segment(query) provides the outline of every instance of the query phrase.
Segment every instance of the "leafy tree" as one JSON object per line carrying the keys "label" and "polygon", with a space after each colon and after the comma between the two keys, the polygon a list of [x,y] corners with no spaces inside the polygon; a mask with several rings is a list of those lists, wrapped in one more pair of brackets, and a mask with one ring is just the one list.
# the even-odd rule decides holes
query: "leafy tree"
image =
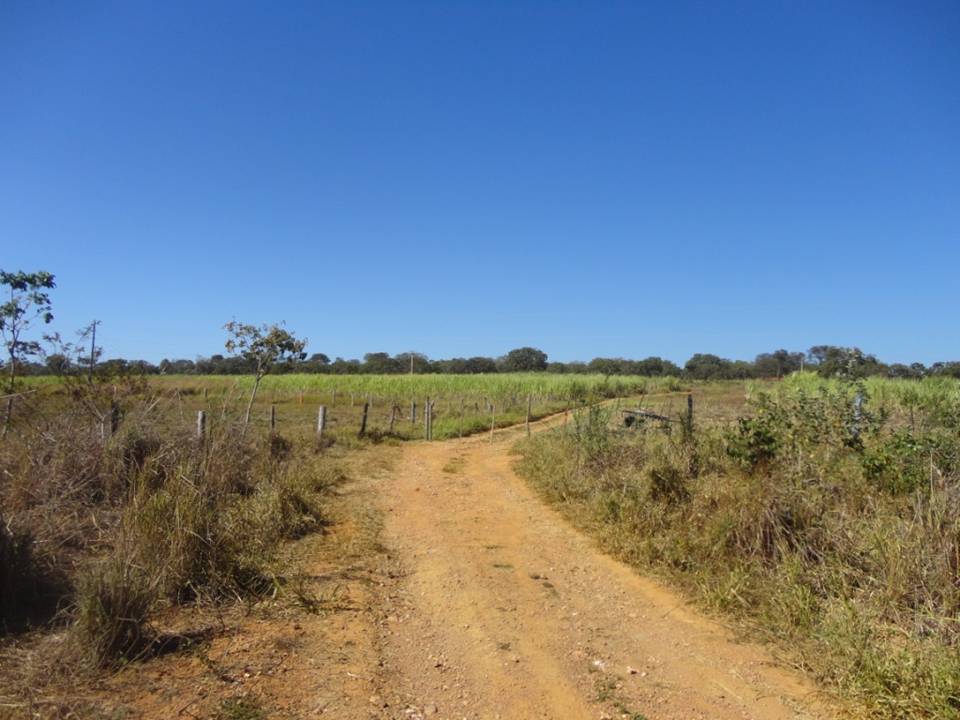
{"label": "leafy tree", "polygon": [[270,373],[276,364],[292,360],[299,361],[305,357],[306,340],[301,340],[278,324],[259,326],[232,321],[223,326],[229,336],[225,344],[227,351],[248,361],[254,368],[254,383],[245,413],[242,435],[246,432],[255,398],[263,377]]}
{"label": "leafy tree", "polygon": [[396,355],[393,359],[397,368],[397,372],[412,373],[417,374],[431,372],[431,363],[428,357],[421,353],[411,352],[407,352]]}
{"label": "leafy tree", "polygon": [[622,374],[623,359],[599,358],[595,358],[588,363],[589,372],[606,375]]}
{"label": "leafy tree", "polygon": [[547,354],[538,349],[530,347],[522,347],[510,351],[501,359],[500,364],[501,369],[505,372],[519,372],[542,371],[546,370],[547,366]]}
{"label": "leafy tree", "polygon": [[376,352],[364,354],[363,372],[373,374],[390,374],[404,371],[399,363],[386,352]]}
{"label": "leafy tree", "polygon": [[817,367],[817,373],[824,377],[861,378],[870,375],[884,374],[886,369],[884,365],[878,361],[876,357],[865,353],[857,347],[849,348],[825,345],[811,347],[807,355]]}
{"label": "leafy tree", "polygon": [[756,376],[765,378],[774,377],[782,377],[796,371],[800,370],[804,357],[804,353],[794,352],[789,352],[783,348],[770,353],[764,353],[757,356],[754,362]]}
{"label": "leafy tree", "polygon": [[53,320],[52,305],[48,291],[56,287],[54,275],[48,272],[40,271],[33,273],[0,271],[0,288],[5,288],[6,300],[0,307],[0,334],[7,357],[8,362],[6,389],[8,396],[3,432],[6,433],[11,418],[19,367],[26,358],[43,355],[39,340],[26,339],[26,334],[37,321],[48,324]]}
{"label": "leafy tree", "polygon": [[694,379],[706,379],[725,378],[729,376],[731,367],[731,361],[724,359],[712,354],[696,353],[685,363],[684,370],[685,375]]}
{"label": "leafy tree", "polygon": [[489,357],[475,356],[466,360],[465,369],[465,373],[476,374],[491,374],[497,372],[497,366],[496,361]]}
{"label": "leafy tree", "polygon": [[650,376],[680,376],[682,370],[673,362],[656,356],[652,356],[639,361],[635,361],[631,374]]}

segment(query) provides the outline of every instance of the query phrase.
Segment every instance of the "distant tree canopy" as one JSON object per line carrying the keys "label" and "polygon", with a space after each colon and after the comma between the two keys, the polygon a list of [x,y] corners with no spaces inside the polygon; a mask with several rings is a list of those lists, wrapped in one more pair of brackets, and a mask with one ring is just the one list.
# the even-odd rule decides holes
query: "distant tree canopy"
{"label": "distant tree canopy", "polygon": [[547,369],[547,354],[539,349],[528,347],[523,347],[509,351],[498,363],[499,369],[503,372],[528,372],[543,371]]}
{"label": "distant tree canopy", "polygon": [[[928,367],[921,363],[885,365],[874,356],[854,347],[816,345],[805,353],[780,349],[757,355],[753,361],[727,359],[711,353],[696,353],[681,367],[669,360],[654,356],[639,360],[598,357],[589,361],[551,362],[544,351],[531,347],[517,348],[498,358],[479,356],[433,360],[421,353],[405,352],[394,355],[382,351],[364,354],[363,359],[331,358],[320,351],[302,359],[298,355],[278,359],[272,366],[271,373],[374,374],[402,374],[413,373],[466,374],[544,371],[571,374],[595,373],[611,376],[620,375],[669,376],[701,380],[722,379],[779,378],[803,368],[826,377],[856,378],[878,376],[909,379],[935,375],[960,378],[960,361],[937,362]],[[241,354],[229,355],[215,354],[194,359],[164,359],[158,365],[141,360],[105,359],[96,364],[102,368],[149,374],[253,374],[256,370],[255,361]],[[22,363],[19,371],[26,375],[61,374],[69,372],[77,361],[64,354],[50,354],[42,362]]]}

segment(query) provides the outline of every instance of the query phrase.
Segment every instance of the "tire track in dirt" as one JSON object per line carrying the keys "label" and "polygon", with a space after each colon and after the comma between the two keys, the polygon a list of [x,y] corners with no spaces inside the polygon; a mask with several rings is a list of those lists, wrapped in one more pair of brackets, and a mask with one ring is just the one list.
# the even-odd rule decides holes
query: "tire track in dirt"
{"label": "tire track in dirt", "polygon": [[[381,487],[385,521],[383,538],[400,579],[387,589],[380,623],[382,655],[379,693],[372,698],[375,716],[391,718],[524,718],[740,719],[771,720],[834,717],[815,697],[814,687],[798,674],[776,665],[764,647],[736,642],[729,631],[690,608],[677,595],[604,554],[540,500],[511,469],[510,445],[520,436],[520,429],[500,432],[495,443],[480,437],[441,443],[406,444],[390,477]],[[539,424],[541,429],[559,421],[555,418]]]}

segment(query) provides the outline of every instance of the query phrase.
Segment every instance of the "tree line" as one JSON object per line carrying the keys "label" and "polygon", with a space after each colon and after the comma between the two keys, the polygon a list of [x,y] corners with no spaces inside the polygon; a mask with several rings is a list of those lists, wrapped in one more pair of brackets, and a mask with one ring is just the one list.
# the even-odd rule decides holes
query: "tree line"
{"label": "tree line", "polygon": [[[331,358],[323,353],[313,353],[301,359],[291,359],[273,366],[273,374],[308,373],[342,375],[373,374],[486,374],[516,372],[545,372],[577,374],[668,376],[701,380],[716,379],[768,379],[781,377],[803,369],[814,371],[823,376],[916,378],[937,375],[960,378],[960,362],[938,362],[927,366],[922,363],[885,363],[857,348],[826,345],[817,345],[804,352],[781,350],[759,354],[752,360],[732,360],[708,353],[696,353],[681,366],[669,360],[654,356],[638,360],[600,357],[587,361],[558,362],[549,360],[546,352],[532,347],[517,348],[499,357],[478,356],[467,358],[432,359],[423,354],[407,352],[391,355],[386,352],[367,353],[360,359]],[[144,360],[108,359],[95,363],[98,370],[114,373],[217,375],[252,374],[257,370],[250,359],[241,355],[214,355],[192,359],[165,359],[156,364]],[[25,375],[62,374],[70,369],[71,358],[54,352],[43,361],[23,364],[20,371]]]}
{"label": "tree line", "polygon": [[43,343],[29,333],[34,326],[49,325],[53,318],[50,291],[56,287],[54,275],[48,272],[0,272],[0,292],[7,297],[0,304],[0,339],[5,356],[0,362],[9,399],[7,419],[18,375],[68,375],[82,369],[92,377],[95,372],[101,375],[134,374],[254,375],[258,381],[265,373],[382,374],[482,374],[521,372],[590,373],[613,375],[670,376],[701,380],[726,379],[777,378],[806,368],[824,376],[918,378],[934,375],[960,378],[960,361],[934,363],[928,367],[920,362],[887,364],[855,347],[817,345],[804,352],[781,349],[757,355],[752,361],[727,359],[710,353],[696,353],[681,367],[669,360],[654,356],[639,360],[597,357],[587,362],[550,362],[546,352],[530,346],[513,349],[499,357],[478,356],[467,358],[432,359],[421,353],[409,352],[392,355],[386,352],[366,353],[362,359],[334,358],[320,352],[309,355],[304,351],[307,343],[279,325],[254,326],[232,321],[223,326],[227,332],[226,353],[193,359],[165,359],[157,364],[144,360],[118,358],[103,360],[96,339],[97,320],[79,333],[79,343],[64,342],[57,334],[43,336]]}

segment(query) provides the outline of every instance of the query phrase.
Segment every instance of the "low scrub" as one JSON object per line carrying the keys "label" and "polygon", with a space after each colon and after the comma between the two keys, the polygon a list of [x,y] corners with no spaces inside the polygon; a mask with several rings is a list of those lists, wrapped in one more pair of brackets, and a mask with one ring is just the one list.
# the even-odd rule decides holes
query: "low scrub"
{"label": "low scrub", "polygon": [[687,433],[676,422],[671,433],[615,429],[599,409],[584,414],[564,432],[541,434],[522,445],[520,469],[542,493],[603,540],[607,548],[630,562],[665,575],[711,608],[737,616],[762,635],[781,642],[798,664],[876,718],[960,718],[960,437],[951,428],[923,423],[912,428],[872,402],[863,386],[837,384],[811,388],[785,385],[774,392],[753,393],[747,415],[733,426],[698,427]]}
{"label": "low scrub", "polygon": [[[0,505],[7,514],[0,521],[0,630],[9,632],[50,623],[67,626],[69,658],[89,667],[111,666],[148,654],[157,641],[149,620],[165,605],[211,603],[272,593],[278,586],[277,558],[281,543],[321,527],[325,492],[344,477],[338,466],[308,443],[296,443],[273,433],[262,441],[245,439],[228,420],[211,427],[203,442],[162,422],[171,414],[154,412],[155,397],[128,396],[122,424],[106,439],[87,411],[89,403],[68,403],[56,411],[24,415],[0,449]],[[46,601],[47,614],[27,612],[38,607],[38,598]]]}

